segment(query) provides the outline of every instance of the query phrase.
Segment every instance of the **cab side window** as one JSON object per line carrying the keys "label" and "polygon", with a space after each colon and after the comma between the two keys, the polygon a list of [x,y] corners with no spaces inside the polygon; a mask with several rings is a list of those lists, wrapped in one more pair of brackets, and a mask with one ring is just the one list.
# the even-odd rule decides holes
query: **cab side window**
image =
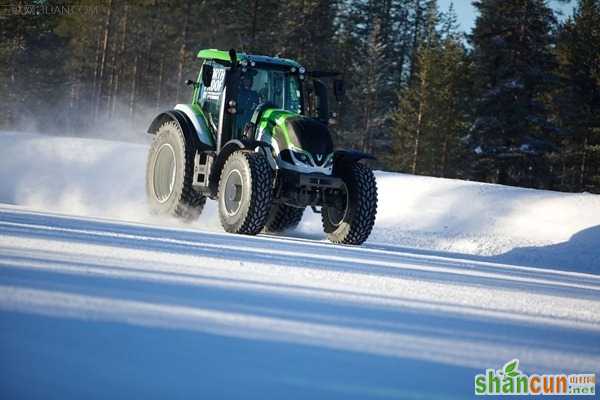
{"label": "cab side window", "polygon": [[213,64],[213,74],[211,84],[208,88],[203,86],[200,91],[198,102],[206,114],[209,121],[216,130],[219,126],[219,118],[222,100],[223,98],[223,90],[225,78],[225,68],[222,66],[217,64]]}

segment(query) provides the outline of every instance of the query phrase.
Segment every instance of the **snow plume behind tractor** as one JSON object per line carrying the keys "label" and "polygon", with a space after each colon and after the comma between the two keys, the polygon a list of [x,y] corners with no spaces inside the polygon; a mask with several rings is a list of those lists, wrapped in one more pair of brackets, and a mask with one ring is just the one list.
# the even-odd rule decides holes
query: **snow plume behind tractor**
{"label": "snow plume behind tractor", "polygon": [[[174,219],[153,217],[148,211],[143,185],[143,167],[146,156],[147,144],[121,142],[97,139],[65,137],[8,132],[1,132],[2,154],[0,158],[0,202],[25,206],[36,209],[76,215],[111,218],[139,222],[178,224]],[[209,220],[199,227],[209,228],[212,221]]]}

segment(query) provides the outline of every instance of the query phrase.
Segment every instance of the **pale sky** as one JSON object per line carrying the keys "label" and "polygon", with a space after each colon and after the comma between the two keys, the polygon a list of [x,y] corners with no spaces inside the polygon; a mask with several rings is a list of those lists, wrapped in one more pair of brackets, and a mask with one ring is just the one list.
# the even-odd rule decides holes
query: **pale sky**
{"label": "pale sky", "polygon": [[[447,11],[450,3],[454,3],[454,7],[462,30],[469,33],[474,24],[476,16],[475,8],[471,4],[472,0],[438,0],[439,7],[441,11]],[[551,0],[549,3],[554,9],[562,11],[564,15],[569,15],[576,3],[576,0],[571,0],[569,4],[565,4],[555,0]]]}

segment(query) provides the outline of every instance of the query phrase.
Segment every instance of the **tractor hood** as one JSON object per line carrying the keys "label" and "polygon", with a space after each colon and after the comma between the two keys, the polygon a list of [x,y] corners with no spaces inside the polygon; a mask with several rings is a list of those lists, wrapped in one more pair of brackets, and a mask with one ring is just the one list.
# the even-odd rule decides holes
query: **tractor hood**
{"label": "tractor hood", "polygon": [[333,152],[333,143],[327,126],[321,122],[314,119],[302,116],[293,116],[285,120],[287,131],[288,140],[294,147],[299,148],[308,152],[312,155],[316,164],[320,166],[324,163],[327,156]]}
{"label": "tractor hood", "polygon": [[262,113],[257,136],[260,140],[270,143],[276,154],[282,161],[306,168],[327,169],[331,167],[333,152],[333,143],[327,126],[318,120],[284,110],[269,109]]}

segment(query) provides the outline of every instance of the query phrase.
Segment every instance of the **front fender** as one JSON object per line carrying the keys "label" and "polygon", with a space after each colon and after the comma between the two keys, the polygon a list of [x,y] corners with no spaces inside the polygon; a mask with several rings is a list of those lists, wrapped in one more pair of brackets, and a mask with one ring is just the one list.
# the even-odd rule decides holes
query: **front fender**
{"label": "front fender", "polygon": [[[270,146],[268,143],[255,140],[246,140],[232,139],[223,146],[216,157],[212,165],[209,183],[209,187],[213,198],[216,197],[221,172],[229,156],[234,152],[240,150],[245,150],[254,151],[258,148],[262,148],[265,149],[265,153],[270,153]],[[271,168],[273,166],[270,161]]]}
{"label": "front fender", "polygon": [[337,171],[341,168],[346,168],[348,165],[361,160],[377,160],[374,156],[360,151],[354,150],[338,150],[334,152],[333,161],[333,175],[337,175]]}

